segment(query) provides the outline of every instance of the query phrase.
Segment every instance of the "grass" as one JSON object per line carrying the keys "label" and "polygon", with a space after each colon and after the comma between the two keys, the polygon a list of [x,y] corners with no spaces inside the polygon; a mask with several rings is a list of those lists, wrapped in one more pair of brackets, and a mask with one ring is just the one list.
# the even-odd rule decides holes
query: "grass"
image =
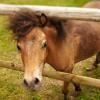
{"label": "grass", "polygon": [[[0,100],[63,100],[63,94],[61,93],[62,83],[62,82],[48,78],[44,78],[43,85],[40,91],[38,92],[31,92],[31,91],[26,89],[22,86],[23,74],[22,72],[15,71],[6,69],[4,68],[0,68]],[[14,62],[18,63],[21,61],[19,55],[19,54],[16,48],[16,44],[14,40],[12,39],[11,32],[9,32],[6,28],[7,21],[7,17],[5,16],[0,16],[0,59],[7,60],[16,61]],[[81,6],[89,0],[53,0],[0,0],[0,3],[18,4],[22,4],[39,5],[46,5],[63,6]],[[93,88],[89,87],[82,86],[83,91],[82,91],[80,96],[76,99],[79,100],[100,100],[100,90],[98,89]],[[90,73],[85,72],[85,75],[97,78],[100,78],[100,68],[98,68],[98,69]],[[82,63],[81,66],[85,66],[83,67],[85,68],[90,65],[91,65],[94,59],[95,58],[92,58]]]}
{"label": "grass", "polygon": [[48,5],[61,6],[81,6],[88,1],[90,0],[79,0],[81,1],[77,0],[7,0],[9,1],[5,0],[0,0],[0,3],[4,3],[15,4],[24,4],[37,5]]}

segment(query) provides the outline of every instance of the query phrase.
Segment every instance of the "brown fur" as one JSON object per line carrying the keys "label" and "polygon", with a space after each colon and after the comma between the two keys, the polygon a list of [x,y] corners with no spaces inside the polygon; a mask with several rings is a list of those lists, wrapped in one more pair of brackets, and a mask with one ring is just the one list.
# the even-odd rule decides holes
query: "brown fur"
{"label": "brown fur", "polygon": [[[90,52],[90,55],[98,51],[100,50],[94,50],[97,48],[99,49],[98,45],[100,40],[100,35],[99,37],[100,31],[99,27],[100,23],[99,22],[79,21],[74,20],[74,21],[69,20],[65,21],[62,21],[58,19],[48,18],[48,21],[46,20],[47,21],[44,26],[42,25],[40,16],[35,14],[34,12],[28,9],[24,9],[22,10],[17,12],[12,16],[11,14],[10,20],[9,29],[13,31],[15,37],[21,38],[19,37],[24,37],[29,34],[32,30],[32,29],[36,27],[40,27],[43,28],[44,32],[45,32],[51,36],[52,37],[51,35],[53,35],[55,36],[56,43],[60,41],[62,41],[60,40],[56,40],[57,38],[61,37],[63,38],[61,39],[67,41],[67,42],[68,44],[71,43],[75,40],[76,43],[79,42],[78,50],[77,48],[79,54],[77,54],[75,62],[81,61],[76,59],[85,59],[85,58],[81,56],[89,57],[87,56]],[[84,6],[86,7],[90,7],[99,8],[99,1],[95,1],[97,2],[91,2]],[[71,40],[69,39],[68,38],[68,37],[72,39]],[[92,53],[92,51],[96,51],[94,52]],[[70,42],[68,42],[68,41],[72,41]],[[86,49],[89,48],[91,49]],[[50,30],[50,34],[49,32]],[[64,39],[66,38],[66,40]]]}
{"label": "brown fur", "polygon": [[[24,38],[30,39],[33,36],[29,34],[34,34],[33,33],[35,28],[36,28],[35,33],[36,31],[38,36],[39,35],[42,37],[39,32],[42,31],[41,32],[45,34],[48,46],[47,48],[46,59],[45,61],[51,65],[57,70],[71,73],[74,67],[74,64],[80,61],[88,58],[95,54],[95,53],[100,52],[100,22],[81,21],[73,20],[67,20],[65,21],[57,19],[50,18],[44,17],[45,24],[43,25],[41,24],[42,20],[41,21],[41,16],[38,16],[33,12],[29,10],[25,10],[27,11],[22,12],[24,11],[17,12],[12,18],[11,16],[10,25],[10,29],[13,31],[14,35],[18,37],[18,41],[20,39],[20,41],[24,41]],[[83,7],[87,7],[100,8],[100,2],[98,1],[94,2],[90,2]],[[67,84],[64,88],[67,87],[68,83]],[[21,40],[20,38],[21,36],[22,38]],[[24,44],[26,43],[24,42],[23,42]],[[36,34],[36,32],[35,34],[34,37]],[[32,61],[31,64],[32,66]],[[65,94],[65,89],[64,92]],[[37,30],[41,30],[39,31]],[[29,35],[29,38],[28,36]],[[27,60],[26,61],[27,63]]]}

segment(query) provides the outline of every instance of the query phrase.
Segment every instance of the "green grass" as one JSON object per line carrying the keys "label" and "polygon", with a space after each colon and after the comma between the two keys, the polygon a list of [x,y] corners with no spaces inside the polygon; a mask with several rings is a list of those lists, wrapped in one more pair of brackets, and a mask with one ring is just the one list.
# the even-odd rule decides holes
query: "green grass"
{"label": "green grass", "polygon": [[61,6],[80,6],[87,2],[87,1],[91,1],[89,0],[79,0],[81,1],[77,0],[7,0],[9,1],[5,0],[0,0],[0,3],[4,3],[15,4],[24,4],[37,5],[48,5]]}
{"label": "green grass", "polygon": [[[43,85],[40,91],[36,92],[31,92],[31,91],[24,88],[22,84],[23,77],[23,73],[21,72],[10,70],[4,68],[0,68],[0,100],[63,100],[63,95],[61,92],[62,86],[62,82],[48,78],[44,78]],[[0,16],[0,59],[6,60],[10,60],[15,62],[17,63],[21,62],[19,55],[19,54],[16,48],[16,44],[14,40],[12,39],[11,32],[8,31],[6,27],[7,25],[8,20],[6,16]],[[89,0],[0,0],[0,3],[18,4],[22,4],[39,5],[46,5],[63,6],[81,6]],[[76,99],[79,100],[100,100],[100,90],[98,89],[93,88],[89,87],[82,86],[83,91],[82,91],[80,96]],[[98,69],[90,73],[85,72],[85,75],[97,78],[100,78],[100,68],[98,68]],[[88,66],[93,63],[94,58],[92,58],[92,60],[90,59],[83,63],[82,64],[81,66],[84,66],[84,68]]]}
{"label": "green grass", "polygon": [[[100,89],[97,89],[92,87],[86,86],[82,86],[82,90],[83,90],[81,93],[81,94],[78,98],[77,100],[100,100]],[[92,72],[87,72],[86,69],[87,67],[92,65],[95,59],[95,57],[93,57],[83,62],[81,67],[84,67],[84,75],[90,77],[99,79],[100,77],[100,65],[96,70],[90,71]]]}

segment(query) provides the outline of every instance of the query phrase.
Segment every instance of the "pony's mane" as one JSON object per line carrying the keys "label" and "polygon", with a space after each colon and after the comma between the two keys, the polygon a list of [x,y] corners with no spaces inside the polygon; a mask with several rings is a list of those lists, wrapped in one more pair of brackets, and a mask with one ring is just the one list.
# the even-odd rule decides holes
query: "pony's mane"
{"label": "pony's mane", "polygon": [[9,28],[13,33],[14,36],[18,38],[26,36],[33,28],[37,26],[39,27],[43,27],[49,24],[56,28],[57,32],[59,37],[64,37],[64,32],[62,24],[60,20],[52,18],[46,18],[48,17],[44,14],[39,15],[35,14],[32,10],[28,9],[23,9],[21,10],[16,12],[9,17],[10,22],[9,23]]}

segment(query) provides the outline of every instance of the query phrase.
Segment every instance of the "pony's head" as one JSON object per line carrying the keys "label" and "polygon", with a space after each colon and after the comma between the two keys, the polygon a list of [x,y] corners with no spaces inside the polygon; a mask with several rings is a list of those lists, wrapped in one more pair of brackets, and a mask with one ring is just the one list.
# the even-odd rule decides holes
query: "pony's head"
{"label": "pony's head", "polygon": [[24,67],[25,71],[24,76],[24,83],[25,85],[33,90],[37,90],[41,85],[42,75],[43,64],[44,65],[47,53],[46,50],[47,46],[47,42],[46,37],[42,29],[46,24],[47,22],[47,17],[43,14],[39,15],[33,14],[35,13],[30,10],[22,10],[17,12],[10,17],[10,23],[9,27],[12,31],[17,42],[17,47],[21,54],[22,60]]}
{"label": "pony's head", "polygon": [[[17,42],[17,47],[21,54],[22,59],[25,71],[24,76],[24,83],[25,85],[33,90],[36,90],[41,86],[42,74],[43,67],[46,59],[47,54],[49,53],[48,48],[52,48],[53,42],[50,40],[54,40],[56,46],[56,43],[58,43],[57,39],[62,40],[64,40],[65,34],[62,33],[64,33],[61,21],[57,19],[51,18],[46,18],[48,17],[44,14],[38,15],[36,14],[32,11],[28,9],[24,9],[17,12],[14,13],[16,14],[11,15],[9,25],[10,30],[12,30],[14,36]],[[51,37],[51,39],[49,38]]]}

